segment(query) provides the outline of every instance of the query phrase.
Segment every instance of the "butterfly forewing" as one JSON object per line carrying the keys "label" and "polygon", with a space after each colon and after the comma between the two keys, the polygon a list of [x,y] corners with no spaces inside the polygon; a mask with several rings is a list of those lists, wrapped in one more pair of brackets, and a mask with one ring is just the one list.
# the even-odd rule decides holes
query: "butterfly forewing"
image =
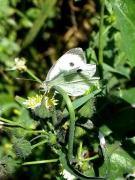
{"label": "butterfly forewing", "polygon": [[46,81],[50,81],[60,74],[60,73],[68,71],[75,69],[77,69],[86,64],[86,60],[85,55],[82,49],[80,48],[74,48],[72,49],[67,52],[57,60],[56,64],[52,66],[52,67],[49,71],[46,78]]}

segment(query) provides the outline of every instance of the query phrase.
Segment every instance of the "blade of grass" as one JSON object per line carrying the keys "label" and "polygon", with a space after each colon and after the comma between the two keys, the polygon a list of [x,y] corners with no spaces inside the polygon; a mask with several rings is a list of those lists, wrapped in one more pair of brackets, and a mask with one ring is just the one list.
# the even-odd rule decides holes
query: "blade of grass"
{"label": "blade of grass", "polygon": [[30,30],[26,36],[23,42],[22,47],[23,48],[27,47],[35,38],[41,28],[45,22],[48,17],[49,17],[52,12],[54,8],[54,6],[56,2],[56,0],[45,0],[42,6],[41,12],[35,21],[32,28]]}
{"label": "blade of grass", "polygon": [[99,34],[99,47],[98,56],[99,70],[100,76],[102,80],[103,78],[103,66],[102,68],[103,64],[103,33],[104,19],[104,12],[105,4],[105,0],[101,0],[101,8],[100,19]]}

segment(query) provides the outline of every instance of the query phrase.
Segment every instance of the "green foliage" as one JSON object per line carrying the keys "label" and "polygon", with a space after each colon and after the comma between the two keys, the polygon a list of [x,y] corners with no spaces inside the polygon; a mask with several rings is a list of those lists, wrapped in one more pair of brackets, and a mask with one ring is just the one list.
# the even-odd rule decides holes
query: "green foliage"
{"label": "green foliage", "polygon": [[85,104],[81,109],[80,107],[79,113],[81,117],[90,118],[91,118],[93,114],[95,109],[94,100],[92,99],[90,100],[86,103]]}
{"label": "green foliage", "polygon": [[10,157],[6,156],[5,155],[2,159],[1,157],[0,164],[0,177],[1,179],[5,179],[6,178],[14,173],[16,168],[18,165],[17,164],[17,160],[14,159]]}
{"label": "green foliage", "polygon": [[[16,179],[26,178],[31,180],[44,179],[65,179],[65,170],[69,172],[77,178],[86,179],[98,179],[97,177],[105,178],[106,177],[111,180],[120,179],[126,179],[129,175],[134,177],[135,168],[134,155],[135,143],[135,123],[134,119],[135,111],[135,75],[134,71],[135,61],[135,5],[134,0],[104,0],[100,3],[96,0],[57,1],[55,0],[31,0],[27,1],[13,0],[0,0],[0,106],[0,130],[1,134],[0,153],[0,179],[7,179],[12,175],[12,179]],[[52,65],[66,50],[78,46],[82,47],[86,49],[87,61],[89,63],[100,64],[95,76],[101,76],[100,83],[95,83],[86,94],[80,97],[71,98],[62,90],[53,86],[60,83],[61,77],[57,78],[57,82],[51,81],[53,88],[58,92],[56,93],[46,94],[40,89],[48,71]],[[20,71],[14,63],[14,58],[23,56],[26,58],[26,69]],[[102,3],[105,3],[105,9],[103,17],[99,17]],[[103,62],[99,60],[98,51],[103,52]],[[45,96],[41,103],[38,95]],[[100,24],[100,19],[104,19],[104,24]],[[24,80],[31,78],[36,82]],[[69,79],[69,86],[74,84]],[[100,131],[103,137],[99,137],[99,131]],[[75,78],[79,79],[78,73]],[[42,169],[38,164],[42,164]]]}
{"label": "green foliage", "polygon": [[[56,2],[56,0],[52,0],[52,1],[47,0],[41,4],[42,9],[41,10],[34,23],[33,26],[26,37],[23,43],[23,47],[26,47],[27,46],[33,41],[40,29],[43,25],[44,24],[46,19],[49,17],[53,17],[55,15],[54,12],[54,6]],[[30,15],[30,10],[28,14]],[[33,15],[35,13],[34,11]]]}
{"label": "green foliage", "polygon": [[32,148],[30,142],[22,138],[15,138],[14,136],[13,143],[13,148],[18,157],[25,159],[27,156],[31,154]]}
{"label": "green foliage", "polygon": [[134,45],[135,39],[135,21],[134,23],[135,15],[134,13],[135,9],[135,5],[134,0],[129,0],[131,1],[126,0],[122,0],[118,1],[119,0],[116,0],[112,1],[112,2],[114,10],[114,14],[116,15],[116,27],[120,30],[121,34],[121,46],[122,50],[126,53],[127,57],[129,60],[132,66],[135,66],[135,53],[134,48],[135,50],[135,43]]}

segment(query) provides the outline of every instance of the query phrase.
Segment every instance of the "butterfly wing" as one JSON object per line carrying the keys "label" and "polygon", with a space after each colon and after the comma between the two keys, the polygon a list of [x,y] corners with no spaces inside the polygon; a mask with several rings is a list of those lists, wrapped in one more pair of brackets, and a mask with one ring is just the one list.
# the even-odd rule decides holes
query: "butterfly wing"
{"label": "butterfly wing", "polygon": [[55,63],[49,71],[46,78],[46,81],[50,81],[52,80],[61,73],[66,72],[67,70],[67,72],[71,70],[80,68],[80,67],[85,65],[86,64],[86,60],[85,55],[82,49],[83,48],[74,48],[68,51],[62,56],[57,60],[56,65]]}
{"label": "butterfly wing", "polygon": [[82,74],[83,72],[85,75],[85,71],[88,77],[89,75],[89,78],[94,76],[94,75],[96,72],[96,65],[94,64],[85,64],[79,68],[80,73],[82,70]]}
{"label": "butterfly wing", "polygon": [[[97,82],[99,78],[97,77],[92,77],[92,76],[95,72],[96,66],[92,65],[92,67],[90,64],[86,66],[84,70],[82,70],[79,72],[76,71],[71,73],[71,70],[70,72],[65,74],[66,73],[61,73],[61,74],[51,81],[46,81],[48,88],[50,88],[55,85],[60,87],[66,91],[68,95],[73,96],[78,96],[82,95],[89,89],[91,85],[97,83]],[[92,71],[93,68],[94,70],[94,72],[90,72]]]}

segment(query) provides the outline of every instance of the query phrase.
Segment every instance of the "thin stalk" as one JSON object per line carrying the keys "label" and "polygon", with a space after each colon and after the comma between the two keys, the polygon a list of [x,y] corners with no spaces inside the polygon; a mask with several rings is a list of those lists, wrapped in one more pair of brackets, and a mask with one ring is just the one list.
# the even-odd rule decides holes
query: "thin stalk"
{"label": "thin stalk", "polygon": [[5,122],[3,123],[8,123],[12,125],[19,125],[14,122],[10,120],[0,117],[0,121]]}
{"label": "thin stalk", "polygon": [[100,18],[99,33],[99,49],[98,54],[99,66],[100,70],[99,68],[100,72],[101,78],[103,78],[102,65],[103,67],[103,33],[104,19],[104,12],[105,4],[105,0],[101,0],[101,9]]}
{"label": "thin stalk", "polygon": [[42,140],[44,141],[40,141],[40,142],[33,145],[32,144],[32,149],[33,149],[39,146],[48,142],[48,140]]}
{"label": "thin stalk", "polygon": [[83,144],[81,140],[80,142],[77,154],[78,159],[80,160],[82,155],[82,146]]}
{"label": "thin stalk", "polygon": [[[34,134],[39,133],[40,133],[48,135],[48,133],[42,130],[38,130],[30,129],[24,127],[18,124],[17,123],[7,119],[0,117],[0,120],[1,124],[0,125],[4,125],[7,126],[12,127],[21,128],[30,133],[36,133]],[[1,123],[3,122],[3,124]]]}
{"label": "thin stalk", "polygon": [[82,162],[94,160],[100,157],[98,156],[100,155],[96,155],[94,156],[89,158],[83,159],[81,159]]}
{"label": "thin stalk", "polygon": [[73,148],[74,140],[75,124],[75,114],[73,105],[69,97],[65,91],[61,88],[57,86],[52,87],[55,89],[62,95],[65,102],[67,106],[69,113],[70,117],[69,132],[68,147],[68,158],[69,162],[71,162],[73,158]]}
{"label": "thin stalk", "polygon": [[43,134],[39,135],[31,139],[30,142],[32,142],[42,137],[45,137],[46,139],[46,135],[41,135]]}
{"label": "thin stalk", "polygon": [[32,71],[31,71],[28,69],[26,69],[26,72],[35,80],[40,83],[42,83],[42,81],[33,74]]}
{"label": "thin stalk", "polygon": [[49,160],[44,160],[36,161],[26,162],[21,165],[34,165],[48,163],[56,162],[60,159],[53,159]]}

